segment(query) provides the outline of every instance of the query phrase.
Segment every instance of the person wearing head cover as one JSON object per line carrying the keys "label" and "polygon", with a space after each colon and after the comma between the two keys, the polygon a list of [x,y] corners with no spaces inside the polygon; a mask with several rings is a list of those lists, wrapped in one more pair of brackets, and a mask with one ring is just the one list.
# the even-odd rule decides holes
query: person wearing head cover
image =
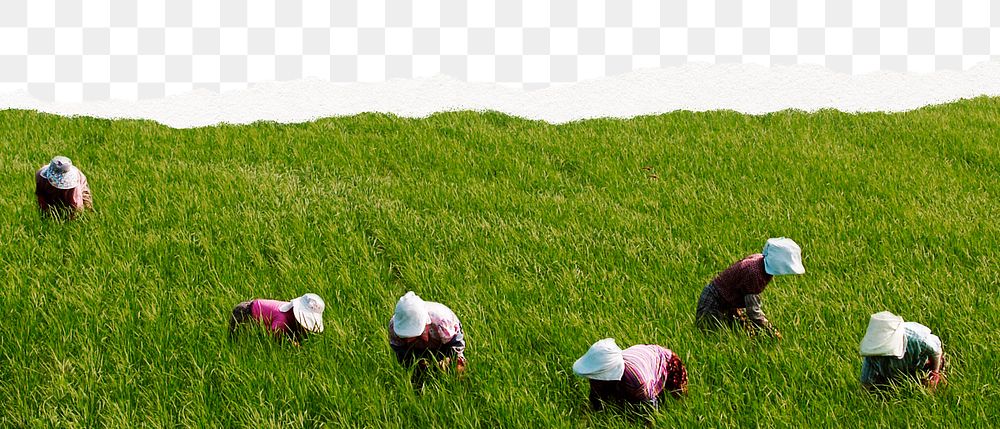
{"label": "person wearing head cover", "polygon": [[459,374],[464,372],[467,363],[464,353],[466,345],[460,321],[454,313],[445,305],[435,302],[428,302],[423,300],[413,292],[409,291],[397,301],[394,313],[388,325],[389,342],[398,362],[404,366],[408,367],[416,363],[418,367],[413,376],[414,387],[421,387],[424,374],[432,362],[436,362],[440,369],[447,370],[453,361]]}
{"label": "person wearing head cover", "polygon": [[310,332],[317,333],[323,332],[324,328],[322,316],[325,308],[325,302],[317,295],[310,292],[290,301],[283,301],[264,299],[258,299],[242,302],[233,309],[229,325],[230,340],[234,338],[237,327],[242,324],[253,322],[262,324],[270,331],[276,335],[283,335],[287,337],[296,345],[306,338]]}
{"label": "person wearing head cover", "polygon": [[44,213],[50,213],[60,210],[66,210],[71,217],[86,208],[92,208],[92,196],[87,179],[81,171],[73,165],[70,159],[63,156],[56,156],[47,164],[39,168],[35,173],[36,187],[35,192],[39,209]]}
{"label": "person wearing head cover", "polygon": [[793,240],[784,237],[768,239],[762,253],[750,255],[738,261],[719,274],[703,289],[697,305],[696,320],[700,326],[707,327],[718,323],[741,324],[752,333],[762,331],[781,338],[780,332],[769,322],[761,308],[761,294],[774,276],[795,274],[800,275],[805,272],[801,257],[801,249]]}
{"label": "person wearing head cover", "polygon": [[656,345],[635,345],[623,350],[618,347],[613,338],[607,338],[598,341],[592,345],[588,351],[573,364],[573,370],[576,375],[589,379],[590,383],[589,399],[593,409],[601,411],[604,403],[621,403],[651,406],[654,410],[667,393],[677,397],[687,394],[687,371],[680,358],[669,349]]}
{"label": "person wearing head cover", "polygon": [[932,389],[944,383],[944,367],[945,361],[941,341],[928,327],[915,322],[905,322],[902,317],[884,311],[871,315],[865,335],[860,344],[860,353],[863,357],[860,380],[863,386],[869,389],[884,387],[905,376],[915,376],[927,386]]}

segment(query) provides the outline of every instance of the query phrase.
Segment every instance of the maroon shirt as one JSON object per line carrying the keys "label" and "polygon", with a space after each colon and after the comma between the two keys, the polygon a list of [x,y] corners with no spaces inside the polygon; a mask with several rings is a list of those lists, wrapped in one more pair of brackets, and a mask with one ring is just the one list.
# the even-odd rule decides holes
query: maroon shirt
{"label": "maroon shirt", "polygon": [[36,187],[36,195],[39,208],[44,211],[48,210],[50,207],[59,208],[63,208],[67,207],[77,210],[82,209],[91,205],[91,198],[89,186],[86,178],[81,171],[80,176],[81,182],[77,187],[70,189],[59,189],[55,187],[45,178],[41,174],[42,168],[35,173]]}
{"label": "maroon shirt", "polygon": [[764,267],[764,258],[762,254],[753,254],[735,263],[719,274],[712,280],[722,300],[732,308],[741,308],[745,306],[745,296],[761,294],[773,277],[766,273]]}

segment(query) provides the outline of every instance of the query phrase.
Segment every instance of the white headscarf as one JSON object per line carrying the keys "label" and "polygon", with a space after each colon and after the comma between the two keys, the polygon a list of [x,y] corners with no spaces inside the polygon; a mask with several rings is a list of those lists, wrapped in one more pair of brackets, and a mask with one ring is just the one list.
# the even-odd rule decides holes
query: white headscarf
{"label": "white headscarf", "polygon": [[768,239],[762,252],[764,259],[765,272],[771,275],[802,274],[805,272],[801,257],[801,248],[792,240],[784,237]]}
{"label": "white headscarf", "polygon": [[573,364],[573,370],[575,374],[589,379],[596,380],[613,381],[620,380],[624,372],[624,360],[622,355],[622,351],[616,344],[614,338],[607,338],[595,342],[586,353]]}
{"label": "white headscarf", "polygon": [[901,359],[905,353],[906,341],[903,318],[887,311],[883,311],[872,315],[864,337],[860,344],[860,355],[865,356],[893,356]]}

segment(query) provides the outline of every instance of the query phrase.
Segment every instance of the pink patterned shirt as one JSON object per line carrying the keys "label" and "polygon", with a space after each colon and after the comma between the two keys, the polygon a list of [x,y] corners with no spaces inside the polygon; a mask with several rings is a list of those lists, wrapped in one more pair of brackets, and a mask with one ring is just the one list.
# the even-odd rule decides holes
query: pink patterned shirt
{"label": "pink patterned shirt", "polygon": [[679,357],[670,350],[658,345],[646,345],[632,346],[622,351],[625,367],[621,379],[608,381],[591,380],[591,403],[598,409],[600,400],[623,400],[635,403],[654,403],[665,391],[677,394],[686,392],[687,384],[687,372]]}
{"label": "pink patterned shirt", "polygon": [[397,354],[398,360],[403,361],[408,359],[413,355],[421,355],[426,352],[433,353],[453,353],[458,357],[464,359],[465,344],[460,322],[456,315],[447,307],[439,303],[433,302],[426,302],[427,307],[430,318],[430,322],[425,328],[422,334],[416,337],[408,338],[399,337],[395,332],[392,320],[389,321],[388,332],[390,345]]}
{"label": "pink patterned shirt", "polygon": [[623,350],[622,355],[625,362],[625,371],[622,380],[631,385],[634,392],[642,399],[648,400],[657,397],[662,390],[666,380],[666,374],[664,370],[672,355],[671,351],[657,345],[636,345]]}

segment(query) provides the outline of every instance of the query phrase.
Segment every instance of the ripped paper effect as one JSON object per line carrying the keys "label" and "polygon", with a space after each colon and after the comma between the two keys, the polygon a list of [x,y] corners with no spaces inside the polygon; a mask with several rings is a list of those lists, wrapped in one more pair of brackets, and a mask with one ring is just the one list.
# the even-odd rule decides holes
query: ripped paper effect
{"label": "ripped paper effect", "polygon": [[973,97],[1000,95],[1000,62],[982,63],[970,70],[915,74],[881,72],[862,75],[841,74],[816,66],[784,66],[768,67],[739,64],[690,64],[666,69],[642,70],[602,79],[530,91],[509,88],[490,83],[468,83],[446,77],[367,83],[340,84],[317,80],[261,83],[244,90],[220,93],[201,91],[154,100],[126,101],[115,100],[79,103],[54,103],[38,101],[24,91],[0,95],[0,108],[26,109],[63,115],[80,115],[104,118],[150,119],[172,127],[183,128],[214,125],[222,123],[243,124],[261,121],[296,123],[327,117],[351,115],[366,112],[384,112],[406,117],[424,117],[437,112],[464,110],[491,110],[529,119],[558,123],[600,117],[625,118],[676,111],[732,110],[754,115],[789,109],[812,111],[829,108],[848,112],[901,111]]}

